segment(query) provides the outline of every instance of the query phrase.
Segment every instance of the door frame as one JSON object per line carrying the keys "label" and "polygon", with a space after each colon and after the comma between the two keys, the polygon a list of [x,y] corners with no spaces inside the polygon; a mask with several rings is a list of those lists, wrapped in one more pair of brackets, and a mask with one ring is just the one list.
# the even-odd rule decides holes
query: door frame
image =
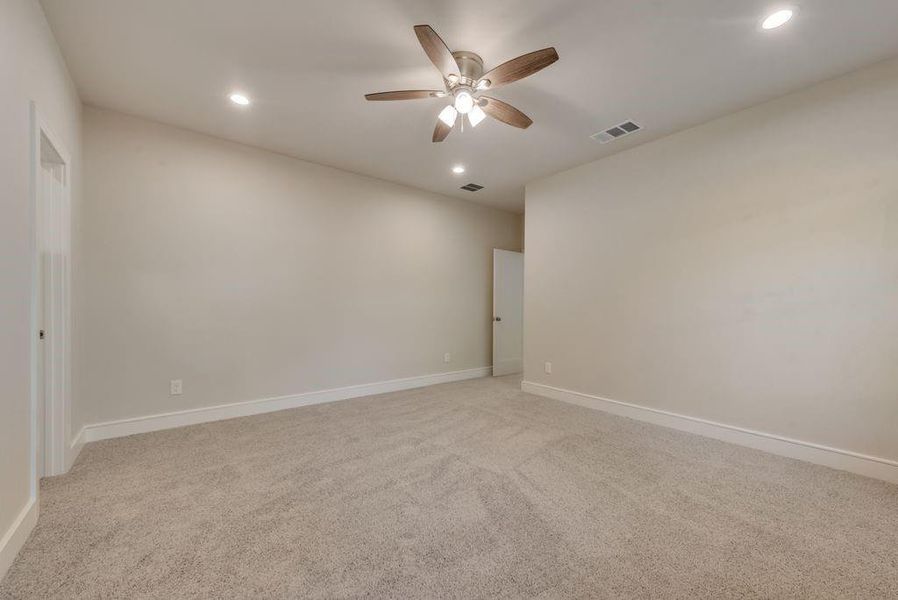
{"label": "door frame", "polygon": [[[71,417],[71,190],[72,156],[63,142],[43,117],[35,103],[30,103],[31,128],[30,218],[31,274],[30,329],[30,372],[32,463],[31,496],[37,500],[40,477],[62,474],[67,471],[75,454],[69,444]],[[47,339],[42,342],[39,338],[42,316],[38,314],[42,272],[39,240],[42,233],[39,228],[47,225],[37,214],[40,203],[42,167],[42,137],[49,142],[62,161],[63,171],[62,206],[59,227],[52,228],[54,235],[53,243],[62,248],[62,254],[69,263],[62,271],[63,277],[44,291],[44,299],[53,313],[61,315],[62,322],[47,330]],[[45,357],[43,373],[47,376],[44,387],[44,395],[40,394],[38,359],[42,344],[49,345],[52,340],[53,349]],[[39,422],[39,401],[44,403],[43,422]]]}

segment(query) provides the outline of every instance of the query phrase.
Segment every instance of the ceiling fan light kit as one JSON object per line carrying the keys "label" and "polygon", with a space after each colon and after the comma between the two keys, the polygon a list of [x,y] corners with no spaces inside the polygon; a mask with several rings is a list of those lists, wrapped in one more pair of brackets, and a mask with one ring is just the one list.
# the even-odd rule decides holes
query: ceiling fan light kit
{"label": "ceiling fan light kit", "polygon": [[445,90],[406,90],[366,94],[366,99],[370,101],[401,100],[452,97],[452,104],[446,106],[439,114],[432,142],[442,142],[452,130],[456,123],[467,118],[470,125],[475,128],[487,116],[524,130],[532,124],[532,120],[519,110],[504,102],[479,93],[522,79],[539,71],[557,61],[559,57],[555,49],[550,47],[523,55],[504,63],[484,74],[482,57],[470,51],[451,51],[430,25],[417,25],[414,29],[422,48],[443,77]]}
{"label": "ceiling fan light kit", "polygon": [[475,104],[471,110],[468,114],[468,119],[472,127],[476,127],[482,120],[486,118],[486,114],[479,105]]}
{"label": "ceiling fan light kit", "polygon": [[458,111],[452,105],[448,105],[439,114],[438,118],[449,127],[454,126],[458,113]]}

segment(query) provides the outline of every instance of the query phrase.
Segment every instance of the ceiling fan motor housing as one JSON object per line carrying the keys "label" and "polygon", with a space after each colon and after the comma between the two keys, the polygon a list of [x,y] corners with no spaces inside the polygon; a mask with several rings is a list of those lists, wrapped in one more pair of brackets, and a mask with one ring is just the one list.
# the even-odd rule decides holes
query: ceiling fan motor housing
{"label": "ceiling fan motor housing", "polygon": [[459,86],[474,87],[483,74],[483,62],[480,56],[475,53],[466,51],[457,51],[451,53],[455,59],[458,66],[461,77],[458,81],[452,84],[452,87]]}

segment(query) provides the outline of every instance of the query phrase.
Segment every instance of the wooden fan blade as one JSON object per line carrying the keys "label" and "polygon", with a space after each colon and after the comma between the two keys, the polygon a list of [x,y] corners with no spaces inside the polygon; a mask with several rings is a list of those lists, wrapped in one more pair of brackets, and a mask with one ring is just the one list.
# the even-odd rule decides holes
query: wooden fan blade
{"label": "wooden fan blade", "polygon": [[481,105],[482,110],[488,115],[504,123],[520,128],[525,129],[529,127],[533,122],[528,116],[512,106],[502,101],[489,97],[481,96],[481,100],[485,100],[487,102]]}
{"label": "wooden fan blade", "polygon": [[428,57],[440,72],[444,79],[448,79],[450,75],[460,77],[459,68],[450,50],[436,32],[428,25],[416,25],[414,29],[419,41]]}
{"label": "wooden fan blade", "polygon": [[489,80],[489,90],[524,78],[539,71],[557,61],[559,57],[556,51],[552,46],[523,55],[499,65],[482,76],[480,80]]}
{"label": "wooden fan blade", "polygon": [[365,99],[371,101],[382,101],[405,100],[430,98],[445,95],[445,92],[441,90],[400,90],[398,91],[392,91],[366,94]]}
{"label": "wooden fan blade", "polygon": [[432,140],[434,143],[441,142],[447,137],[453,128],[445,124],[442,120],[438,119],[436,126],[434,130]]}

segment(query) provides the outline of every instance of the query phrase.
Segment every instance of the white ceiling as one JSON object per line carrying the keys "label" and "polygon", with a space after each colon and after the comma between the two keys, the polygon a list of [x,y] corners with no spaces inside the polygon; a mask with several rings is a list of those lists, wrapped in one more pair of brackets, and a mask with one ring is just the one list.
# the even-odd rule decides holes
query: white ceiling
{"label": "white ceiling", "polygon": [[[781,4],[763,0],[120,0],[43,0],[43,6],[84,101],[324,164],[515,211],[523,211],[523,187],[525,183],[898,54],[898,0],[799,0],[797,18],[779,30],[760,31],[759,20]],[[443,99],[374,103],[364,101],[364,93],[396,89],[439,88],[440,76],[418,45],[412,26],[430,23],[452,49],[479,52],[487,69],[528,51],[555,45],[561,60],[536,75],[492,92],[533,117],[534,125],[524,132],[491,120],[461,135],[456,131],[441,145],[429,141]],[[637,120],[646,130],[604,147],[588,136],[627,119]],[[229,91],[244,90],[254,101],[248,109],[237,108],[226,99]],[[458,189],[470,181],[487,186],[475,194]],[[460,177],[449,170],[459,162],[469,170]]]}

